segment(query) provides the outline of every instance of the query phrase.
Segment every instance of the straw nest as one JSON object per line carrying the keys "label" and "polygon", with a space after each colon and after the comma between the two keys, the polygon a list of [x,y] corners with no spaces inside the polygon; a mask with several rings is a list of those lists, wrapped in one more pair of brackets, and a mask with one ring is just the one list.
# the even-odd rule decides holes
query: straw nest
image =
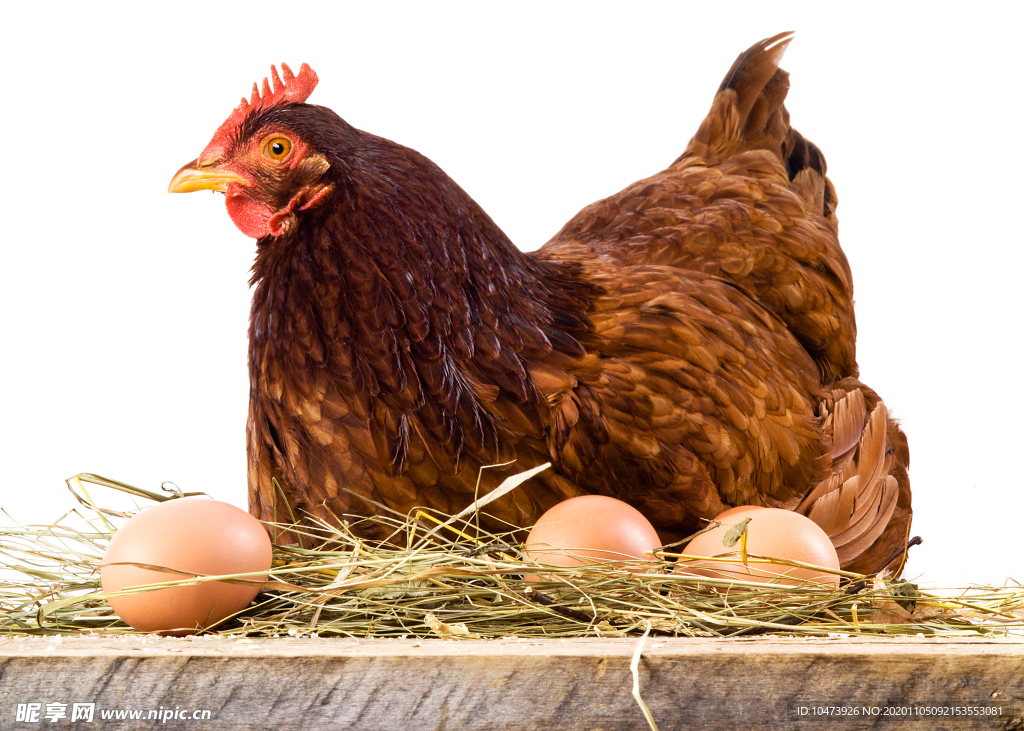
{"label": "straw nest", "polygon": [[[951,637],[1021,634],[1024,629],[1024,589],[1021,585],[923,593],[910,582],[832,571],[842,577],[840,588],[810,583],[795,586],[686,575],[688,558],[674,547],[659,551],[636,573],[608,563],[567,568],[528,560],[513,537],[524,533],[513,525],[503,534],[480,530],[477,518],[485,509],[486,497],[455,517],[423,510],[409,516],[345,517],[340,526],[299,527],[291,521],[270,525],[282,536],[284,531],[301,531],[316,548],[274,545],[274,567],[253,605],[204,632],[255,637],[297,636],[493,638],[504,637],[557,638],[654,634],[697,637],[727,637],[756,634],[818,636],[837,635],[917,635]],[[132,633],[112,611],[100,586],[100,562],[111,536],[134,512],[101,508],[93,499],[98,485],[134,496],[137,508],[176,497],[152,492],[90,474],[79,474],[67,483],[79,506],[51,525],[0,527],[0,632],[11,634]],[[140,590],[220,579],[247,581],[245,577],[188,576]],[[386,528],[391,538],[380,542],[362,539],[367,521]],[[750,554],[747,561],[799,566],[795,563]],[[505,483],[506,493],[532,474],[533,470]],[[543,574],[545,583],[528,583],[523,576]]]}

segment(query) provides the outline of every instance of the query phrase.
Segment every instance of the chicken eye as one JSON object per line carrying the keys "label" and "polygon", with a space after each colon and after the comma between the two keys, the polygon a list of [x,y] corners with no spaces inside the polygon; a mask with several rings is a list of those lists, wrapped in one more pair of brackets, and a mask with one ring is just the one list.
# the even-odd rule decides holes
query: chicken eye
{"label": "chicken eye", "polygon": [[285,158],[290,154],[292,147],[291,143],[288,139],[281,137],[277,137],[268,141],[264,148],[265,154],[271,158],[277,160],[281,160]]}

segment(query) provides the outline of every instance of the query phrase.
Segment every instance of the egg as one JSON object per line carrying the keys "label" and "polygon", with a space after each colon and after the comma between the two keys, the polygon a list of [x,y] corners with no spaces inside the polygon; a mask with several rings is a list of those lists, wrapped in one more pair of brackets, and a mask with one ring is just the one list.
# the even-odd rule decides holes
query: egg
{"label": "egg", "polygon": [[[195,574],[226,575],[254,572],[263,572],[248,578],[264,581],[272,563],[272,549],[268,534],[261,523],[244,511],[232,505],[201,497],[189,497],[170,500],[142,510],[114,534],[104,555],[101,576],[103,592],[112,592],[135,586],[179,580],[187,576],[128,565],[110,565],[126,562],[147,564]],[[207,627],[249,605],[259,590],[259,586],[214,582],[203,583],[111,597],[108,601],[118,616],[138,631],[182,635]]]}
{"label": "egg", "polygon": [[716,516],[715,520],[720,521],[735,514],[746,513],[750,511],[762,509],[762,506],[739,506],[730,508]]}
{"label": "egg", "polygon": [[[615,564],[639,560],[653,560],[645,552],[661,546],[661,542],[655,529],[639,511],[625,502],[607,496],[589,495],[568,499],[556,505],[543,514],[527,536],[525,556],[539,563],[557,566],[574,566],[606,561]],[[530,581],[538,581],[541,577],[531,576],[524,577]],[[631,570],[643,572],[643,568],[633,566]]]}
{"label": "egg", "polygon": [[715,519],[723,521],[722,525],[698,536],[685,546],[684,553],[688,556],[723,557],[736,558],[736,562],[689,563],[682,558],[678,571],[721,579],[790,585],[797,585],[807,580],[838,586],[839,576],[811,569],[799,568],[778,564],[758,563],[750,559],[745,567],[742,562],[740,541],[731,547],[724,545],[723,540],[730,529],[746,518],[750,518],[747,528],[747,553],[797,561],[837,570],[841,568],[835,548],[825,532],[814,522],[801,514],[788,510],[755,506],[741,506],[724,512]]}

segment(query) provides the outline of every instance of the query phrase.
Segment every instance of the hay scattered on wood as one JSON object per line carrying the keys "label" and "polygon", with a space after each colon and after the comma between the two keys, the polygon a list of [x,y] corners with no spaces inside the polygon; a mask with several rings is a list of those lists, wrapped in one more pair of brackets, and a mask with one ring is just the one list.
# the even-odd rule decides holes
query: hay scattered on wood
{"label": "hay scattered on wood", "polygon": [[[513,537],[517,532],[491,533],[479,529],[474,511],[457,518],[421,510],[411,517],[348,517],[342,526],[301,527],[283,523],[272,527],[302,533],[320,547],[274,546],[274,570],[254,603],[241,613],[207,629],[204,633],[256,637],[296,636],[494,638],[504,637],[547,638],[638,636],[644,633],[698,637],[728,637],[770,634],[807,636],[850,635],[921,635],[933,637],[973,637],[1018,635],[1024,632],[1024,586],[968,588],[957,595],[919,591],[914,584],[841,572],[841,588],[809,583],[793,586],[686,575],[681,569],[690,561],[684,554],[662,553],[635,573],[609,563],[567,568],[528,561]],[[134,631],[115,616],[100,589],[100,561],[113,532],[134,513],[101,508],[92,499],[97,485],[136,497],[141,507],[172,498],[90,474],[80,474],[67,482],[80,506],[51,525],[0,527],[0,634],[41,634],[126,633]],[[386,542],[361,539],[370,523],[391,537]],[[232,577],[188,577],[153,586],[172,586]],[[751,555],[750,560],[793,566],[801,564]],[[523,575],[542,575],[543,583],[526,582]]]}

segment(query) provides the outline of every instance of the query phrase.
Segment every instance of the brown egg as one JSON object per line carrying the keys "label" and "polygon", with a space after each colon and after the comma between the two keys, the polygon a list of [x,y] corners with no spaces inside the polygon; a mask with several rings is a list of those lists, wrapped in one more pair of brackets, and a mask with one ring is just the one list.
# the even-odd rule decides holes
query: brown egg
{"label": "brown egg", "polygon": [[742,562],[740,541],[731,547],[725,546],[723,540],[730,529],[745,518],[750,518],[747,528],[747,553],[792,560],[838,570],[840,566],[836,551],[826,533],[810,519],[793,511],[755,506],[742,506],[726,511],[717,517],[724,524],[696,537],[683,550],[687,556],[699,556],[737,558],[735,562],[712,562],[691,564],[682,559],[678,571],[716,578],[765,583],[770,582],[795,586],[807,580],[838,586],[839,576],[819,571],[776,564],[758,563],[750,559],[745,567]]}
{"label": "brown egg", "polygon": [[738,506],[736,507],[730,508],[716,516],[715,520],[721,521],[726,518],[736,514],[749,512],[749,511],[761,509],[762,506]]}
{"label": "brown egg", "polygon": [[[191,497],[170,500],[145,509],[131,519],[114,534],[104,555],[101,579],[104,592],[118,591],[129,587],[185,579],[183,575],[126,565],[109,565],[121,562],[143,563],[202,575],[227,575],[270,570],[272,560],[272,547],[266,530],[255,518],[233,505],[201,497]],[[259,586],[212,582],[111,597],[109,603],[120,618],[139,631],[182,635],[210,625],[248,606],[259,591]],[[266,573],[248,578],[264,581]]]}
{"label": "brown egg", "polygon": [[[646,518],[637,510],[623,501],[603,496],[590,495],[572,498],[556,505],[541,516],[527,538],[526,556],[540,563],[558,566],[575,566],[604,561],[615,563],[639,560],[653,560],[652,556],[644,553],[661,545],[657,532]],[[524,577],[532,581],[541,580],[536,575]],[[645,569],[633,567],[634,572]]]}

